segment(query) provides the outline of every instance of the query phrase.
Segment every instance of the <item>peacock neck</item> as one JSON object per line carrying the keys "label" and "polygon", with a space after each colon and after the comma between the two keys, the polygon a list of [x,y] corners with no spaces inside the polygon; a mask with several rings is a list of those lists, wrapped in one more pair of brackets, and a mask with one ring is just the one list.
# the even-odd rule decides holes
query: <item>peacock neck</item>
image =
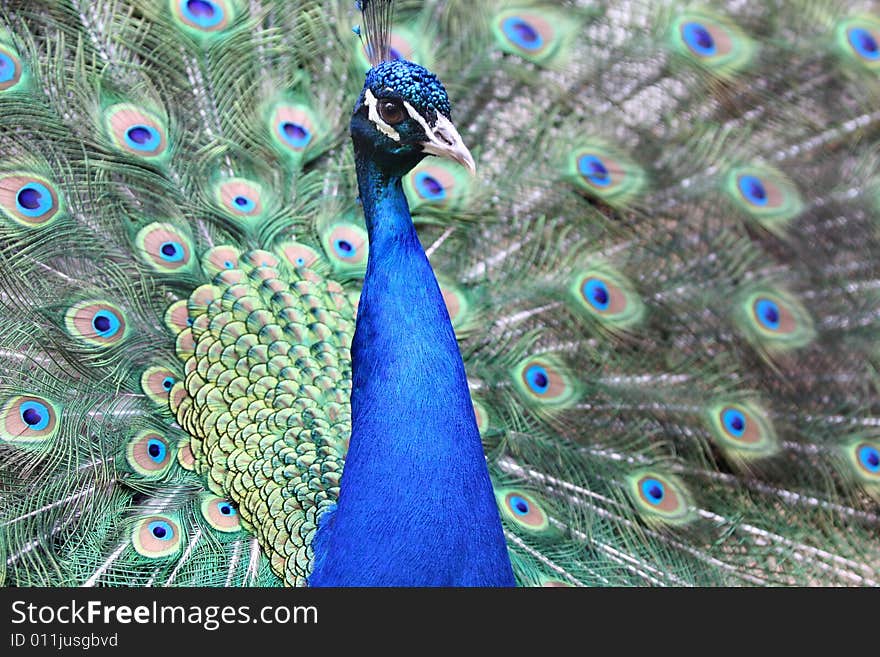
{"label": "peacock neck", "polygon": [[360,157],[357,165],[360,201],[363,209],[370,243],[370,253],[376,253],[377,257],[369,259],[365,285],[370,279],[371,266],[374,271],[376,264],[382,265],[386,259],[381,255],[394,247],[395,243],[412,245],[411,239],[417,237],[407,201],[402,186],[402,178],[395,176],[388,176]]}
{"label": "peacock neck", "polygon": [[370,241],[370,250],[353,343],[352,433],[337,508],[323,519],[314,543],[315,563],[310,584],[417,585],[513,585],[513,578],[460,353],[440,289],[414,228],[400,178],[383,175],[368,159],[357,159],[360,194]]}

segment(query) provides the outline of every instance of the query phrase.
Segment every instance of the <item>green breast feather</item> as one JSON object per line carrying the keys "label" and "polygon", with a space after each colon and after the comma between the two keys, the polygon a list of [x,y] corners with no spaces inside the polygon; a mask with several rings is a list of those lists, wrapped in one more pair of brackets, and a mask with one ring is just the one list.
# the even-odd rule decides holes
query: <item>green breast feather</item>
{"label": "green breast feather", "polygon": [[270,252],[254,251],[242,254],[232,268],[218,273],[211,284],[198,287],[189,298],[188,307],[193,347],[177,351],[185,363],[186,378],[171,390],[170,400],[179,423],[190,435],[195,472],[204,476],[211,490],[236,502],[245,528],[253,532],[269,555],[273,570],[289,584],[304,584],[311,558],[310,545],[321,513],[336,500],[351,423],[350,403],[351,377],[350,344],[354,329],[352,308],[341,286],[307,269],[288,266]]}

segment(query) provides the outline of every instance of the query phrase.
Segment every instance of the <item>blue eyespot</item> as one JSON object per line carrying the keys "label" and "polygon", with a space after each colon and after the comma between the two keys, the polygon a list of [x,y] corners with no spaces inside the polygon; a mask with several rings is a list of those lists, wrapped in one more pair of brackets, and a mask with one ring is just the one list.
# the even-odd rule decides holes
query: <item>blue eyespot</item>
{"label": "blue eyespot", "polygon": [[747,420],[744,414],[736,409],[728,408],[723,411],[722,416],[722,421],[727,432],[736,437],[740,437],[745,433]]}
{"label": "blue eyespot", "polygon": [[237,515],[237,510],[228,503],[223,502],[218,507],[219,512],[224,516],[233,516]]}
{"label": "blue eyespot", "polygon": [[158,464],[163,462],[167,455],[167,446],[161,441],[152,437],[147,444],[147,452],[152,461]]}
{"label": "blue eyespot", "polygon": [[600,311],[605,311],[609,308],[611,299],[609,291],[606,284],[601,280],[594,278],[588,278],[583,285],[583,296],[593,307]]}
{"label": "blue eyespot", "polygon": [[709,30],[701,24],[696,22],[687,22],[682,27],[682,34],[686,44],[696,55],[703,57],[709,57],[715,55],[717,51],[716,43]]}
{"label": "blue eyespot", "polygon": [[666,495],[665,486],[659,480],[652,478],[647,478],[641,482],[641,489],[644,499],[654,505],[658,505],[662,502]]}
{"label": "blue eyespot", "polygon": [[215,3],[209,0],[184,0],[181,4],[181,11],[186,20],[201,28],[208,29],[215,27],[224,20],[224,13],[222,7]]}
{"label": "blue eyespot", "polygon": [[112,312],[105,310],[96,312],[92,319],[92,325],[99,337],[106,338],[111,337],[117,333],[120,328],[121,324],[118,317]]}
{"label": "blue eyespot", "polygon": [[763,298],[759,298],[755,303],[754,307],[756,316],[763,327],[775,331],[779,329],[781,313],[778,304],[769,299]]}
{"label": "blue eyespot", "polygon": [[414,178],[416,190],[421,197],[430,200],[442,200],[446,198],[446,191],[443,185],[437,179],[426,172],[422,171],[417,173]]}
{"label": "blue eyespot", "polygon": [[550,381],[548,372],[542,365],[532,365],[525,371],[525,378],[532,391],[540,395],[547,393],[550,386]]}
{"label": "blue eyespot", "polygon": [[21,404],[19,410],[22,421],[33,431],[39,431],[44,429],[48,426],[51,419],[51,415],[48,408],[45,404],[34,401],[28,401]]}
{"label": "blue eyespot", "polygon": [[517,515],[524,516],[528,514],[530,510],[530,505],[524,498],[517,495],[513,495],[509,497],[508,502],[511,510]]}
{"label": "blue eyespot", "polygon": [[340,238],[335,240],[333,244],[335,252],[339,257],[348,259],[354,257],[357,251],[355,246],[352,243],[345,239]]}
{"label": "blue eyespot", "polygon": [[880,473],[880,451],[869,445],[861,445],[857,451],[859,462],[870,472],[876,474]]}
{"label": "blue eyespot", "polygon": [[764,184],[758,177],[750,175],[744,175],[739,178],[738,185],[740,192],[745,200],[755,206],[765,206],[768,202],[768,194]]}
{"label": "blue eyespot", "polygon": [[297,149],[303,149],[308,145],[312,138],[311,132],[304,125],[289,121],[285,121],[280,124],[278,129],[280,137],[291,146]]}
{"label": "blue eyespot", "polygon": [[251,199],[247,197],[242,195],[237,195],[233,200],[236,209],[242,212],[247,213],[253,211],[257,204]]}
{"label": "blue eyespot", "polygon": [[160,540],[167,541],[174,538],[174,531],[172,527],[168,522],[162,521],[154,521],[149,523],[148,528],[149,533],[155,538]]}
{"label": "blue eyespot", "polygon": [[176,382],[174,378],[170,377],[165,377],[162,382],[162,386],[166,391],[170,391],[173,386]]}
{"label": "blue eyespot", "polygon": [[17,69],[16,62],[8,55],[0,51],[0,84],[8,82],[14,79]]}
{"label": "blue eyespot", "polygon": [[54,205],[53,195],[45,185],[37,182],[29,182],[20,189],[16,196],[16,206],[19,212],[28,217],[33,218],[40,217],[53,209]]}
{"label": "blue eyespot", "polygon": [[125,141],[128,146],[136,151],[151,152],[157,151],[161,144],[162,137],[158,130],[151,126],[142,124],[138,124],[128,128],[125,133]]}
{"label": "blue eyespot", "polygon": [[502,22],[502,30],[505,36],[516,46],[526,51],[537,51],[544,47],[544,39],[540,32],[527,22],[521,18],[516,16],[510,16]]}
{"label": "blue eyespot", "polygon": [[873,34],[869,31],[863,28],[854,27],[849,29],[847,33],[848,41],[859,56],[867,60],[875,61],[880,59],[880,46]]}
{"label": "blue eyespot", "polygon": [[159,254],[162,259],[168,262],[181,262],[185,257],[185,251],[181,243],[172,241],[161,243],[159,250]]}
{"label": "blue eyespot", "polygon": [[610,185],[612,181],[611,176],[607,168],[601,159],[594,155],[583,155],[578,160],[578,170],[590,183],[598,187],[606,187]]}

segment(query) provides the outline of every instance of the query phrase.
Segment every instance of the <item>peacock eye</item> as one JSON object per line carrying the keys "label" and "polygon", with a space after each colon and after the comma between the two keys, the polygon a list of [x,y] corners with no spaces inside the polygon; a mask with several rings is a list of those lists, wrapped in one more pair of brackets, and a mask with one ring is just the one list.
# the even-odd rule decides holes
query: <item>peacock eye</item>
{"label": "peacock eye", "polygon": [[378,113],[383,121],[390,125],[395,125],[400,123],[405,119],[406,113],[402,104],[396,100],[380,100],[378,104]]}

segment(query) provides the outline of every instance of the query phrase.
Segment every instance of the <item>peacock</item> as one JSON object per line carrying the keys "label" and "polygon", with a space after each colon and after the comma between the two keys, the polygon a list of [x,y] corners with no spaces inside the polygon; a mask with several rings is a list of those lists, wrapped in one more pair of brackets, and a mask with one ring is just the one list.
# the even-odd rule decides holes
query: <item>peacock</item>
{"label": "peacock", "polygon": [[880,12],[863,1],[515,0],[0,0],[0,584],[7,586],[877,586],[880,570]]}

